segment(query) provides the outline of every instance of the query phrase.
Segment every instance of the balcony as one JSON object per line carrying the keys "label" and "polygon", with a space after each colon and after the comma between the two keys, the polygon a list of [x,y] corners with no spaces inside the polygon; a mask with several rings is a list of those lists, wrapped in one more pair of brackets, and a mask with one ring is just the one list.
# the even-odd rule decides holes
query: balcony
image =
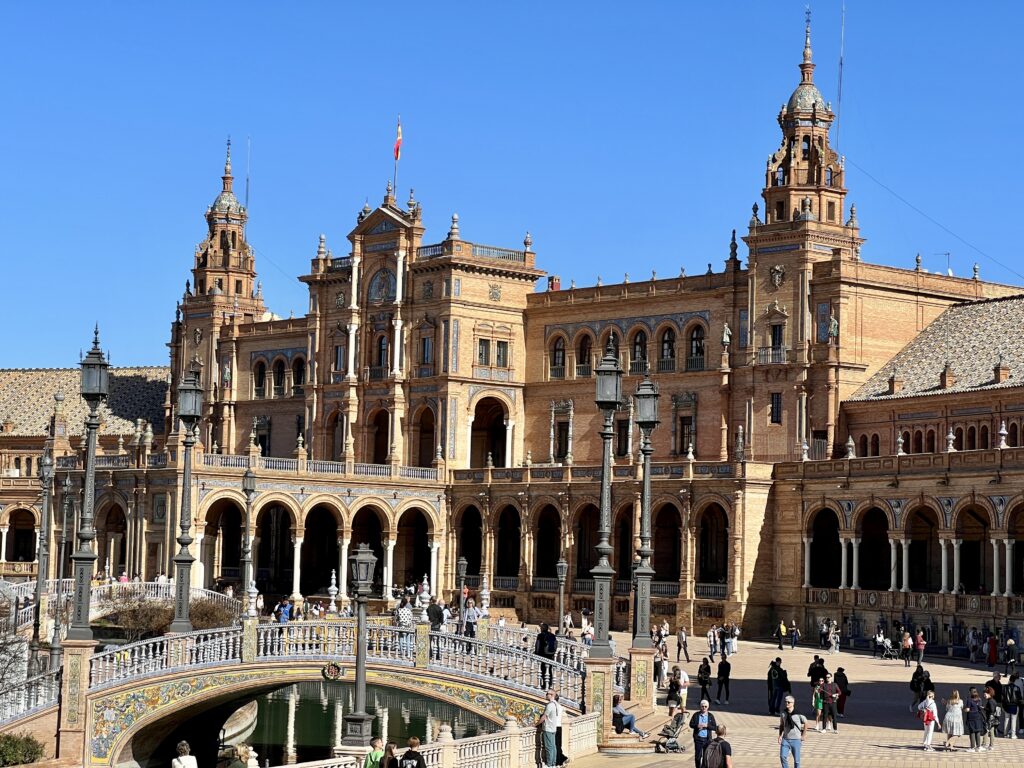
{"label": "balcony", "polygon": [[784,346],[771,346],[767,347],[760,347],[757,349],[756,360],[757,364],[761,365],[768,364],[786,364],[788,361],[788,356],[789,348]]}
{"label": "balcony", "polygon": [[694,591],[695,597],[701,599],[724,600],[728,592],[728,585],[720,583],[696,583]]}
{"label": "balcony", "polygon": [[494,576],[494,590],[511,591],[517,591],[519,584],[519,577],[498,576]]}
{"label": "balcony", "polygon": [[686,358],[686,372],[699,372],[705,370],[705,355],[700,355],[698,356],[690,356]]}
{"label": "balcony", "polygon": [[532,587],[534,592],[546,592],[550,593],[558,591],[558,580],[554,577],[534,577],[532,580]]}
{"label": "balcony", "polygon": [[565,378],[565,365],[552,365],[549,369],[549,380],[561,380]]}
{"label": "balcony", "polygon": [[651,595],[657,597],[665,597],[674,598],[678,596],[679,592],[679,582],[675,581],[663,582],[654,580],[651,584]]}
{"label": "balcony", "polygon": [[284,396],[285,387],[282,385],[274,385],[273,390],[273,395],[276,399]]}
{"label": "balcony", "polygon": [[594,580],[591,578],[577,578],[573,580],[573,591],[577,594],[594,594]]}
{"label": "balcony", "polygon": [[254,399],[263,399],[265,396],[265,387],[254,387]]}
{"label": "balcony", "polygon": [[639,360],[632,360],[629,364],[629,374],[634,375],[643,375],[647,373],[649,367],[647,359],[641,359]]}
{"label": "balcony", "polygon": [[428,378],[434,376],[434,368],[433,364],[422,364],[417,367],[416,372],[417,378]]}
{"label": "balcony", "polygon": [[369,380],[382,380],[386,378],[387,374],[387,366],[371,366],[369,369]]}
{"label": "balcony", "polygon": [[676,371],[676,362],[675,358],[664,358],[657,361],[657,373],[672,373]]}
{"label": "balcony", "polygon": [[590,378],[592,375],[592,369],[589,363],[583,364],[576,364],[576,378]]}

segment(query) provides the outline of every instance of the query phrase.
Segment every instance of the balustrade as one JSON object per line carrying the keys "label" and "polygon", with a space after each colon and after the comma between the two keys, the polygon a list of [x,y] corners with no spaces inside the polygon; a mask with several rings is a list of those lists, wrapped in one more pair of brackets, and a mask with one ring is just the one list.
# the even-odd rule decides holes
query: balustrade
{"label": "balustrade", "polygon": [[679,593],[680,589],[678,581],[660,582],[662,581],[653,581],[651,584],[651,595],[659,597],[677,597]]}
{"label": "balustrade", "polygon": [[715,583],[696,583],[694,593],[695,597],[703,599],[709,599],[722,600],[726,598],[728,589],[727,584]]}
{"label": "balustrade", "polygon": [[533,577],[532,582],[533,590],[539,592],[558,592],[558,582],[556,577]]}
{"label": "balustrade", "polygon": [[11,683],[6,680],[0,684],[4,686],[0,691],[0,725],[56,704],[60,687],[59,670],[48,670],[48,671],[16,683]]}
{"label": "balustrade", "polygon": [[518,590],[519,580],[518,576],[494,576],[494,589],[506,591],[514,591]]}

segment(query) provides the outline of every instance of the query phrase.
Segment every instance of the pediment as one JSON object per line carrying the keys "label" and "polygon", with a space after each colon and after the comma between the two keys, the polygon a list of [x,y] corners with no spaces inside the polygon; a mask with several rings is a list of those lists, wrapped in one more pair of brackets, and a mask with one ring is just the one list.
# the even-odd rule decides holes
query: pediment
{"label": "pediment", "polygon": [[765,313],[765,317],[772,319],[788,319],[789,315],[784,305],[780,305],[777,299],[775,299],[766,306]]}
{"label": "pediment", "polygon": [[410,224],[401,213],[389,207],[382,206],[368,213],[365,217],[351,232],[349,236],[351,238],[358,235],[371,237],[398,233],[406,228]]}

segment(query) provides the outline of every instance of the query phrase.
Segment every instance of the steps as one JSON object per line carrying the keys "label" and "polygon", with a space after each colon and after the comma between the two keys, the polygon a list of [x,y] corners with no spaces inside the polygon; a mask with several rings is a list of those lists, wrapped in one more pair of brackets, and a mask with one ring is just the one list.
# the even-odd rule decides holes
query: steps
{"label": "steps", "polygon": [[667,708],[664,704],[664,697],[660,698],[657,707],[644,706],[638,702],[626,702],[627,711],[636,716],[636,727],[649,734],[648,739],[641,740],[634,734],[628,731],[621,734],[612,733],[604,743],[598,745],[599,753],[612,755],[645,754],[654,753],[654,741],[662,727],[668,722]]}

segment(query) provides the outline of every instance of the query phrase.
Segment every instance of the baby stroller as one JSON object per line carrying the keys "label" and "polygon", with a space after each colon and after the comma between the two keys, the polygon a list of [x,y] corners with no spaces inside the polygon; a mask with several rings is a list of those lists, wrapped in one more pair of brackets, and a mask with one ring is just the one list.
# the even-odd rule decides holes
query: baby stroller
{"label": "baby stroller", "polygon": [[679,711],[670,722],[663,726],[655,741],[655,753],[683,753],[686,749],[680,740],[684,731],[689,729],[686,722],[687,714]]}
{"label": "baby stroller", "polygon": [[894,660],[898,660],[899,656],[898,652],[893,646],[891,641],[889,638],[885,638],[882,645],[882,651],[881,658],[884,660],[889,659]]}

